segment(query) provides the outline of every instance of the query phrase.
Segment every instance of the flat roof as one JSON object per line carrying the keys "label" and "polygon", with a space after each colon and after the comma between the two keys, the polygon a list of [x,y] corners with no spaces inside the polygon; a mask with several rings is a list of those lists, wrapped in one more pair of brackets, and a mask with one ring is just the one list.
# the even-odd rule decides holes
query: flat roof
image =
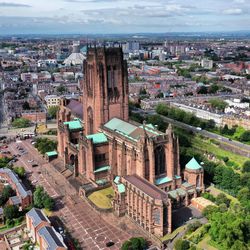
{"label": "flat roof", "polygon": [[157,199],[163,200],[167,198],[169,198],[168,197],[167,193],[163,191],[156,186],[152,184],[146,180],[136,175],[131,175],[123,177],[125,180],[133,185],[146,194],[152,198]]}
{"label": "flat roof", "polygon": [[83,128],[81,123],[79,119],[74,119],[74,120],[66,122],[64,122],[64,125],[68,125],[69,126],[69,130],[82,130]]}
{"label": "flat roof", "polygon": [[46,155],[49,157],[56,156],[59,154],[55,151],[49,151],[51,152],[46,152]]}
{"label": "flat roof", "polygon": [[97,133],[95,134],[88,135],[86,136],[89,140],[90,138],[93,142],[93,144],[106,143],[108,140],[105,134],[103,133]]}

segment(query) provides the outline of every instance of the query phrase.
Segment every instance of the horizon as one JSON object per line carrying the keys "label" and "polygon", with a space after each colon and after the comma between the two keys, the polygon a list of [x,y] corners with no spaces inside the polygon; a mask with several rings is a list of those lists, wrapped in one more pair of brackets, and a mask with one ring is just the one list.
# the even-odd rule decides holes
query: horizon
{"label": "horizon", "polygon": [[217,32],[239,32],[243,30],[250,31],[249,27],[250,19],[250,2],[245,0],[222,0],[218,1],[214,0],[205,0],[198,4],[195,0],[182,1],[180,0],[139,0],[135,3],[131,0],[55,0],[51,1],[45,0],[9,0],[0,2],[0,35],[31,34],[109,34],[159,33],[182,32],[202,32],[206,33]]}

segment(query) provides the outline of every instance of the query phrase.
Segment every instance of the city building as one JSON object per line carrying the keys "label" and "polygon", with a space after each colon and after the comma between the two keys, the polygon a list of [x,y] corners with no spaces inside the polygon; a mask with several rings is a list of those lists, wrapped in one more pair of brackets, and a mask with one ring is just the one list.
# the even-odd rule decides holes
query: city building
{"label": "city building", "polygon": [[75,176],[82,175],[98,187],[108,183],[112,184],[115,191],[115,197],[113,204],[115,214],[121,216],[126,214],[146,231],[159,237],[172,231],[172,209],[190,204],[192,198],[197,196],[204,190],[203,177],[203,168],[193,159],[187,164],[183,180],[179,162],[179,142],[170,125],[164,134],[151,124],[140,124],[129,121],[128,110],[128,86],[127,65],[123,58],[122,48],[88,48],[87,58],[84,63],[83,95],[79,101],[62,100],[58,114],[58,155],[64,159],[65,166],[74,172]]}
{"label": "city building", "polygon": [[42,210],[36,208],[32,208],[27,214],[26,212],[26,223],[28,231],[33,243],[37,243],[39,245],[39,249],[42,250],[66,250],[67,248],[63,241],[63,239],[61,235],[57,232],[55,230],[51,225],[51,223],[47,217],[43,212]]}
{"label": "city building", "polygon": [[16,196],[10,197],[9,201],[7,202],[10,204],[15,205],[23,209],[29,206],[32,202],[32,194],[31,190],[26,190],[22,182],[16,175],[13,171],[7,168],[1,168],[0,171],[0,181],[3,183],[7,183],[15,190],[16,194]]}
{"label": "city building", "polygon": [[206,69],[212,69],[213,67],[213,60],[206,59],[202,59],[201,62],[201,66]]}
{"label": "city building", "polygon": [[47,95],[44,99],[46,103],[47,108],[49,108],[53,106],[59,106],[60,104],[61,97],[56,95]]}

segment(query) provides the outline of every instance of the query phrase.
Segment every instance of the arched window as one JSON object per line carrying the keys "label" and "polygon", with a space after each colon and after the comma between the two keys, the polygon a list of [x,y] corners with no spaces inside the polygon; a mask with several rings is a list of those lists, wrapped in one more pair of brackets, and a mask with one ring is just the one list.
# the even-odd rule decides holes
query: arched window
{"label": "arched window", "polygon": [[200,187],[200,177],[199,174],[196,178],[196,187]]}
{"label": "arched window", "polygon": [[91,107],[88,107],[87,112],[88,116],[87,125],[88,130],[87,133],[89,134],[93,134],[93,111]]}
{"label": "arched window", "polygon": [[164,146],[161,145],[156,148],[154,152],[155,156],[155,174],[156,176],[161,174],[165,173],[165,166],[166,162],[165,161],[165,153]]}

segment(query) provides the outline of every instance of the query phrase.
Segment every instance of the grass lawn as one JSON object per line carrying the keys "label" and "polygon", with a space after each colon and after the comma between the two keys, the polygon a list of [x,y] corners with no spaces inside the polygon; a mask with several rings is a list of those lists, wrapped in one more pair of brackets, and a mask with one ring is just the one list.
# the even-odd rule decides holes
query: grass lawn
{"label": "grass lawn", "polygon": [[107,188],[94,192],[89,196],[88,195],[89,200],[91,200],[96,206],[100,208],[107,209],[112,208],[112,204],[111,203],[112,199],[114,196],[114,191],[112,187],[108,187],[110,188]]}
{"label": "grass lawn", "polygon": [[161,238],[161,240],[162,242],[168,240],[169,240],[173,238],[179,233],[185,230],[186,228],[186,226],[184,225],[178,228],[170,234],[167,234]]}
{"label": "grass lawn", "polygon": [[228,198],[232,201],[236,203],[239,203],[238,199],[221,190],[213,186],[211,186],[208,188],[206,189],[209,190],[211,194],[215,196],[215,197],[219,195],[221,193],[225,194],[227,197]]}
{"label": "grass lawn", "polygon": [[201,138],[197,136],[196,136],[192,138],[192,147],[199,152],[201,152],[201,150],[204,154],[205,152],[213,154],[219,159],[221,159],[224,157],[228,157],[230,162],[235,166],[241,167],[244,163],[245,161],[250,160],[246,157],[242,156],[239,155],[223,149],[219,148],[219,146],[213,143],[209,140]]}
{"label": "grass lawn", "polygon": [[199,250],[200,249],[213,250],[218,250],[218,248],[216,248],[210,245],[209,243],[211,239],[209,235],[208,235],[204,237],[204,239],[199,242],[197,246]]}

